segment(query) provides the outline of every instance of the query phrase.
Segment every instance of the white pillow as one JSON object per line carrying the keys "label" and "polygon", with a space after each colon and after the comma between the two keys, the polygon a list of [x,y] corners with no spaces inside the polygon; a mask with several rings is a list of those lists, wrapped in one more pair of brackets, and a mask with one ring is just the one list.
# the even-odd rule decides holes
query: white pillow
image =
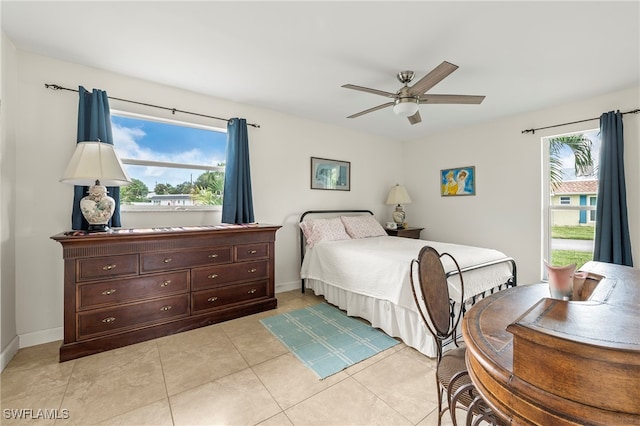
{"label": "white pillow", "polygon": [[332,218],[330,219],[316,219],[303,221],[299,225],[305,235],[307,247],[311,247],[318,242],[324,241],[352,239],[347,233],[343,224],[340,218]]}
{"label": "white pillow", "polygon": [[351,238],[356,239],[378,236],[385,236],[387,234],[383,227],[377,221],[374,216],[368,215],[362,215],[360,216],[341,216],[341,219],[348,234]]}

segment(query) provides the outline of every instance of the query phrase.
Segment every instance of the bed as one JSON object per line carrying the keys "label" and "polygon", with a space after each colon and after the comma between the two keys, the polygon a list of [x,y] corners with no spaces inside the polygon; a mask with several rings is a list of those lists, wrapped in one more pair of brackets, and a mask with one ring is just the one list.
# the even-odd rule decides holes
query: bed
{"label": "bed", "polygon": [[[457,260],[461,268],[464,282],[463,312],[471,305],[484,296],[517,284],[516,279],[516,265],[514,260],[498,250],[448,243],[388,236],[369,210],[312,210],[302,214],[300,220],[301,244],[301,290],[310,289],[352,316],[361,317],[391,336],[401,338],[403,342],[430,357],[436,357],[436,345],[421,319],[417,310],[411,289],[411,261],[417,257],[421,248],[428,244],[441,253],[447,252]],[[459,303],[462,299],[460,280],[454,270],[454,264],[447,258],[443,258],[443,264],[448,277],[451,303]]]}

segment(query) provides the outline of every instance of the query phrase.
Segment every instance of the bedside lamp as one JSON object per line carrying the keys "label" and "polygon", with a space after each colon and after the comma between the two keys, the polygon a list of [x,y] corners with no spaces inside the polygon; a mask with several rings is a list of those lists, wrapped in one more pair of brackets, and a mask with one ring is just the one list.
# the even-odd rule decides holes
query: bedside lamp
{"label": "bedside lamp", "polygon": [[386,203],[388,205],[396,205],[396,208],[392,215],[394,221],[399,227],[403,227],[405,221],[406,215],[403,209],[402,204],[408,204],[412,202],[409,195],[404,187],[399,185],[395,185],[390,191]]}
{"label": "bedside lamp", "polygon": [[89,224],[88,232],[108,232],[108,223],[115,209],[115,200],[107,194],[106,186],[121,186],[128,185],[131,181],[114,149],[113,145],[101,142],[79,142],[63,176],[59,182],[83,186],[90,186],[88,195],[80,201],[80,208],[83,215]]}

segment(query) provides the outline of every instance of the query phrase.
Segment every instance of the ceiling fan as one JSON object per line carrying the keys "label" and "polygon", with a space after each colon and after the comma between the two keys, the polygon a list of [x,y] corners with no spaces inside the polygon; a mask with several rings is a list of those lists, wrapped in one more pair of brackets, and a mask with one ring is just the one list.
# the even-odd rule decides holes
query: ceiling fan
{"label": "ceiling fan", "polygon": [[346,118],[354,118],[388,107],[392,106],[396,115],[407,117],[411,125],[422,122],[419,110],[419,104],[480,104],[486,96],[439,94],[426,94],[426,92],[458,68],[458,66],[444,61],[412,86],[407,86],[414,78],[414,71],[402,71],[397,74],[397,78],[404,86],[395,93],[349,84],[342,85],[342,87],[374,94],[393,99],[394,100],[349,116]]}

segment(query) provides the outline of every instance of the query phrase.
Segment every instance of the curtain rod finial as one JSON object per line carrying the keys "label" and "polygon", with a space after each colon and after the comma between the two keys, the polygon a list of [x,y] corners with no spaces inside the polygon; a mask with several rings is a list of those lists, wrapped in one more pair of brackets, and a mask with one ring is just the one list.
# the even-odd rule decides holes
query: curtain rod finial
{"label": "curtain rod finial", "polygon": [[520,132],[523,134],[532,133],[530,134],[535,134],[535,129],[527,129]]}

